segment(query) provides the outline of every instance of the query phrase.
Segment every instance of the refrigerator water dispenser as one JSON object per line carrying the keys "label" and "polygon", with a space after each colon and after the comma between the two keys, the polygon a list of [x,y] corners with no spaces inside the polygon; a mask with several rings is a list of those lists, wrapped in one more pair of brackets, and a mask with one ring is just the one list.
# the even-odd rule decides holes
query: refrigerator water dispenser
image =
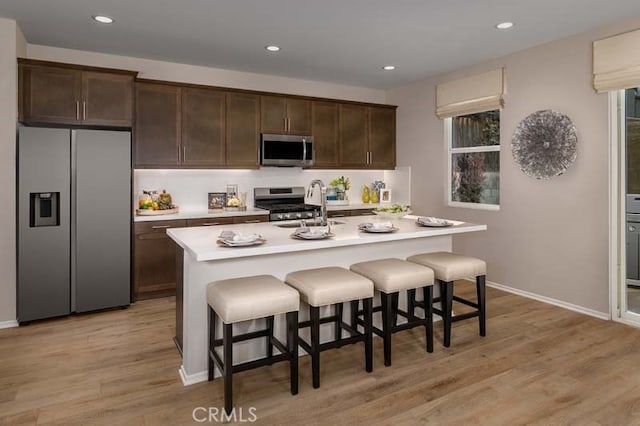
{"label": "refrigerator water dispenser", "polygon": [[30,227],[60,226],[59,216],[60,216],[59,200],[60,192],[41,192],[39,193],[30,193]]}

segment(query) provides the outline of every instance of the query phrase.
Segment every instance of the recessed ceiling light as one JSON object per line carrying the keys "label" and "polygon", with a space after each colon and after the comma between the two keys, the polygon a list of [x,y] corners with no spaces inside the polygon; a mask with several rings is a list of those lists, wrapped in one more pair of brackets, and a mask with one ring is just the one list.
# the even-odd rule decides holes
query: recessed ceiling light
{"label": "recessed ceiling light", "polygon": [[276,52],[280,51],[280,47],[275,45],[269,45],[265,47],[265,49],[271,52]]}
{"label": "recessed ceiling light", "polygon": [[108,16],[104,15],[93,15],[92,18],[96,21],[100,23],[106,24],[110,24],[114,22],[114,19]]}
{"label": "recessed ceiling light", "polygon": [[497,29],[504,30],[512,28],[514,25],[514,23],[510,22],[503,22],[501,23],[500,23],[495,26]]}
{"label": "recessed ceiling light", "polygon": [[383,66],[383,70],[389,71],[394,70],[397,68],[393,65],[385,65],[387,66]]}

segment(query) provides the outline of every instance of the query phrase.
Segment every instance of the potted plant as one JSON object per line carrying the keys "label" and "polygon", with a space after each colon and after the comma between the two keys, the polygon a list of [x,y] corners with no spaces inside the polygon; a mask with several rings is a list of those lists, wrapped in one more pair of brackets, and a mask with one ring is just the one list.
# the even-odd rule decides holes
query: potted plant
{"label": "potted plant", "polygon": [[351,187],[350,179],[343,176],[333,179],[329,182],[329,186],[335,190],[337,202],[340,204],[348,204],[348,197],[347,192]]}

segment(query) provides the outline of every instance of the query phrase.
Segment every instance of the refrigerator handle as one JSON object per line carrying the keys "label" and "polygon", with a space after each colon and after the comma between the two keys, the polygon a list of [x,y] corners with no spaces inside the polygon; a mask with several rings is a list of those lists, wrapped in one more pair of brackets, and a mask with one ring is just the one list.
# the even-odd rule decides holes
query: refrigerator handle
{"label": "refrigerator handle", "polygon": [[71,153],[70,200],[71,204],[70,227],[70,245],[71,249],[70,262],[70,272],[71,284],[70,288],[71,312],[76,312],[76,306],[77,268],[76,246],[77,236],[77,221],[75,213],[77,206],[77,146],[76,131],[71,129]]}

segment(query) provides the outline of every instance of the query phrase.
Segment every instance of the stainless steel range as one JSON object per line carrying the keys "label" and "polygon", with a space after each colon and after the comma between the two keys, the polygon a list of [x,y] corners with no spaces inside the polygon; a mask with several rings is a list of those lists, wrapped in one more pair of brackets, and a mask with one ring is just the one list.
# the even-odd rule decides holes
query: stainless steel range
{"label": "stainless steel range", "polygon": [[305,187],[276,187],[274,188],[254,188],[254,207],[265,209],[270,211],[270,221],[277,221],[303,219],[318,217],[320,213],[320,206],[305,204]]}

